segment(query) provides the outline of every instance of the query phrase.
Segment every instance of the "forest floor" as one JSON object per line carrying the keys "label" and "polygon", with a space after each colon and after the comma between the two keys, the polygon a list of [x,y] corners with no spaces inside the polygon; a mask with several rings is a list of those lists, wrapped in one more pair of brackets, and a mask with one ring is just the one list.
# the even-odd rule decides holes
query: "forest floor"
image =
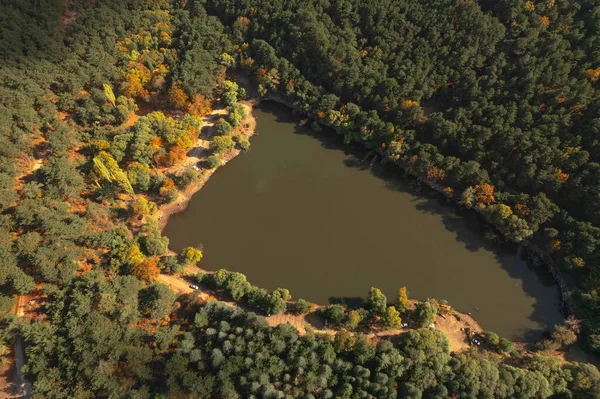
{"label": "forest floor", "polygon": [[[192,196],[199,191],[213,174],[219,167],[211,169],[203,169],[202,165],[209,155],[211,155],[210,149],[211,139],[213,135],[214,124],[219,118],[228,112],[224,109],[216,109],[202,118],[202,131],[194,147],[189,151],[185,160],[170,168],[163,170],[164,174],[177,174],[192,166],[197,166],[199,171],[199,176],[198,180],[179,192],[178,197],[172,202],[160,205],[154,217],[158,220],[159,227],[162,231],[166,225],[170,216],[185,209]],[[241,103],[246,109],[246,117],[241,121],[240,126],[233,131],[231,135],[241,135],[247,139],[255,133],[256,121],[252,113],[253,107],[256,101],[242,101]],[[235,148],[221,156],[222,166],[240,154],[241,150]]]}
{"label": "forest floor", "polygon": [[[437,316],[435,322],[435,328],[447,335],[451,352],[460,352],[468,349],[471,345],[467,342],[464,329],[468,327],[475,333],[480,333],[484,331],[471,316],[453,311]],[[199,272],[212,273],[195,266],[187,266],[181,275],[173,275],[159,274],[158,281],[168,286],[178,294],[198,293],[200,300],[207,300],[216,299],[231,306],[239,306],[234,302],[225,300],[216,292],[195,290],[189,286],[195,283],[195,277]],[[288,323],[297,329],[300,335],[306,334],[307,327],[318,334],[335,334],[336,330],[326,326],[326,321],[314,311],[306,315],[286,313],[265,317],[268,324],[273,327],[282,324]],[[372,330],[364,332],[371,337],[388,337],[397,335],[418,327],[409,322],[408,328],[381,330]],[[317,305],[313,309],[316,310],[321,306]],[[413,306],[419,301],[412,301]]]}

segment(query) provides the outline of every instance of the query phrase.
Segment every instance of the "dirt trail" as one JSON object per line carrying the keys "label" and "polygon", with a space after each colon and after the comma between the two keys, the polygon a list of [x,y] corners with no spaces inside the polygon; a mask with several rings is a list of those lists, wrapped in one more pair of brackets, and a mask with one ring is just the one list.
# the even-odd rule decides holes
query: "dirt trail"
{"label": "dirt trail", "polygon": [[[454,312],[460,318],[460,322],[453,314],[437,315],[435,322],[435,327],[446,335],[449,341],[450,351],[457,353],[468,349],[470,346],[466,340],[464,328],[468,327],[475,333],[480,333],[484,331],[471,316]],[[335,334],[336,330],[326,327],[321,318],[312,314],[306,315],[298,315],[286,313],[265,317],[268,324],[273,327],[281,324],[288,323],[295,327],[298,331],[300,335],[304,335],[307,328],[311,328],[315,333],[322,334]],[[158,281],[167,285],[178,294],[184,294],[196,291],[190,287],[191,282],[185,279],[195,276],[199,272],[212,273],[193,266],[188,266],[182,274],[178,276],[159,274]],[[409,331],[410,328],[383,330],[370,332],[367,336],[374,337],[384,337],[397,335]],[[200,291],[200,295],[202,299],[207,299],[212,298],[208,293]],[[228,305],[235,306],[234,302],[223,302]],[[413,301],[413,305],[417,303],[417,301]]]}
{"label": "dirt trail", "polygon": [[66,27],[67,26],[73,21],[79,17],[79,13],[76,11],[72,9],[72,0],[63,0],[64,12],[61,18],[61,19]]}
{"label": "dirt trail", "polygon": [[[25,363],[24,344],[22,337],[16,336],[14,341],[12,354],[14,357],[14,362],[8,362],[4,367],[0,368],[0,399],[22,399],[29,398],[33,395],[32,385],[24,379],[21,370]],[[28,296],[17,296],[17,302],[15,308],[16,315],[20,317],[24,316],[28,300]]]}

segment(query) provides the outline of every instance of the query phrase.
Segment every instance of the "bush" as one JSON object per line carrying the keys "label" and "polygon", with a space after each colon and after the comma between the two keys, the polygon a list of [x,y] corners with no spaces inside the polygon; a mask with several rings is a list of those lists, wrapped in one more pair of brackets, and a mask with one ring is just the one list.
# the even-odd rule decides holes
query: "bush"
{"label": "bush", "polygon": [[313,306],[312,304],[305,300],[301,298],[295,302],[294,307],[295,312],[300,314],[304,314],[308,313],[312,310]]}
{"label": "bush", "polygon": [[180,175],[175,176],[174,179],[175,184],[180,188],[184,188],[186,187],[196,180],[197,180],[198,176],[198,175],[194,169],[188,168]]}
{"label": "bush", "polygon": [[328,321],[336,325],[340,325],[345,315],[345,308],[341,305],[335,304],[337,305],[331,305],[319,308],[319,313]]}
{"label": "bush", "polygon": [[228,123],[233,127],[236,127],[240,125],[242,118],[243,120],[243,115],[237,111],[234,107],[229,107],[228,109],[229,113],[227,114],[225,118]]}
{"label": "bush", "polygon": [[429,302],[421,302],[416,305],[413,315],[416,322],[420,324],[421,327],[426,327],[433,323],[437,314],[437,307]]}
{"label": "bush", "polygon": [[514,348],[514,344],[512,342],[505,338],[501,338],[498,345],[498,349],[503,352],[508,353],[508,352],[512,352]]}
{"label": "bush", "polygon": [[172,255],[170,256],[166,256],[161,258],[160,263],[161,270],[168,274],[174,274],[183,272],[184,268],[182,264],[178,262],[177,256]]}
{"label": "bush", "polygon": [[213,141],[211,144],[211,148],[214,152],[218,153],[222,153],[230,150],[234,148],[235,144],[230,136],[218,136],[213,139]]}
{"label": "bush", "polygon": [[182,262],[186,265],[194,265],[198,263],[202,259],[203,255],[200,249],[199,249],[192,247],[187,247],[182,250],[181,254],[181,258]]}
{"label": "bush", "polygon": [[161,255],[167,252],[169,243],[168,237],[162,236],[159,230],[154,230],[145,236],[141,237],[141,241],[142,247],[146,255],[154,256],[157,255]]}
{"label": "bush", "polygon": [[211,155],[207,158],[206,162],[207,166],[212,169],[217,167],[221,165],[221,159],[216,155]]}
{"label": "bush", "polygon": [[500,340],[499,336],[495,333],[490,331],[486,331],[484,335],[484,339],[486,343],[493,346],[497,346],[498,345]]}
{"label": "bush", "polygon": [[240,138],[238,143],[239,147],[243,150],[248,150],[250,146],[250,143],[248,139],[244,138]]}
{"label": "bush", "polygon": [[226,120],[222,118],[218,119],[214,126],[215,128],[215,133],[219,136],[224,136],[229,134],[233,128],[231,124]]}

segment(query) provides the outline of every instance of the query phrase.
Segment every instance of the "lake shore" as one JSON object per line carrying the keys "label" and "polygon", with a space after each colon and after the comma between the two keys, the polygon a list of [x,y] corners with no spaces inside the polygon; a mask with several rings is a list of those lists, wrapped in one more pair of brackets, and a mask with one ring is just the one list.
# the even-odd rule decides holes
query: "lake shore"
{"label": "lake shore", "polygon": [[[466,340],[465,328],[469,328],[474,334],[481,334],[485,331],[471,315],[463,313],[449,307],[445,311],[438,313],[435,319],[435,328],[443,333],[448,338],[450,351],[458,353],[467,350],[472,346]],[[186,266],[184,272],[179,275],[160,274],[158,281],[166,285],[177,294],[198,294],[200,299],[204,301],[211,300],[217,300],[229,306],[238,306],[244,308],[241,304],[224,297],[219,297],[218,292],[199,290],[195,290],[189,286],[195,279],[198,273],[212,274],[216,271],[207,270],[197,266]],[[308,329],[316,333],[321,334],[334,335],[339,329],[327,326],[323,319],[317,315],[316,310],[327,305],[313,304],[313,308],[308,315],[289,312],[264,317],[268,324],[272,327],[288,323],[295,327],[301,337],[306,334]],[[373,338],[383,338],[401,334],[419,327],[410,322],[409,326],[396,329],[387,329],[377,328],[362,332]],[[415,305],[421,301],[412,299],[410,308],[414,310]]]}
{"label": "lake shore", "polygon": [[[234,148],[221,157],[221,165],[211,169],[200,169],[198,180],[188,185],[184,190],[179,190],[177,198],[172,202],[159,205],[158,209],[154,216],[157,220],[159,229],[162,231],[167,224],[170,216],[186,209],[190,200],[206,183],[213,174],[221,167],[241,153],[242,149]],[[207,157],[211,155],[210,148],[210,140],[206,140],[213,137],[213,132],[214,124],[219,118],[228,112],[224,109],[217,109],[202,117],[202,131],[194,147],[189,151],[186,159],[173,167],[164,171],[167,173],[174,173],[190,166],[198,166],[199,163],[206,161]],[[259,100],[249,100],[238,102],[246,108],[246,116],[237,128],[232,131],[231,136],[238,135],[248,139],[255,134],[256,126],[256,122],[253,112],[253,108],[259,104]]]}

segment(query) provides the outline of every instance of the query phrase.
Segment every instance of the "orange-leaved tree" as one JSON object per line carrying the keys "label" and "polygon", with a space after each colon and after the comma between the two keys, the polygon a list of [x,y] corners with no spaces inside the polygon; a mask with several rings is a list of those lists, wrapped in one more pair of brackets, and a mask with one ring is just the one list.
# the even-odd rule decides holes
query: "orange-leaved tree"
{"label": "orange-leaved tree", "polygon": [[475,191],[476,201],[483,204],[488,205],[495,201],[494,192],[494,186],[487,184],[475,185]]}
{"label": "orange-leaved tree", "polygon": [[157,278],[160,273],[160,269],[155,258],[147,258],[139,263],[138,263],[131,267],[130,273],[135,276],[143,280],[147,281],[151,281]]}

